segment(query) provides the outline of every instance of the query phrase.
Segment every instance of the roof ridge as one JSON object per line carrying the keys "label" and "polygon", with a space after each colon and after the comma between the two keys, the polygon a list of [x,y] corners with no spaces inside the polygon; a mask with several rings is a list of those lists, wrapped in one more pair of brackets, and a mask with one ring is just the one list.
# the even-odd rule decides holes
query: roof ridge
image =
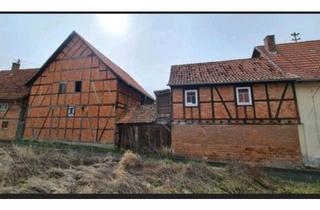
{"label": "roof ridge", "polygon": [[[318,39],[314,39],[316,40],[310,40],[295,42],[290,42],[280,43],[276,43],[276,45],[297,45],[306,43],[311,42],[320,42],[320,40]],[[264,47],[264,45],[258,45],[255,47]]]}
{"label": "roof ridge", "polygon": [[[23,68],[25,69],[20,69],[17,71],[15,72],[24,71],[34,70],[38,70],[41,68]],[[12,72],[12,70],[10,69],[0,69],[0,72]]]}
{"label": "roof ridge", "polygon": [[242,58],[240,59],[235,59],[227,60],[215,61],[205,62],[191,63],[181,64],[171,65],[171,67],[180,66],[178,67],[182,66],[193,65],[197,65],[201,64],[203,65],[207,64],[222,63],[233,62],[251,60],[258,60],[262,58]]}

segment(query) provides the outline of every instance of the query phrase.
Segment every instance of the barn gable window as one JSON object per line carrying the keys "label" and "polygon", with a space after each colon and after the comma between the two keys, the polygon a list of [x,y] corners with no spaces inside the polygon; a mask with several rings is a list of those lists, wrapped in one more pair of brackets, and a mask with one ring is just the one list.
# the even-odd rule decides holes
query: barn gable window
{"label": "barn gable window", "polygon": [[198,94],[197,90],[185,90],[185,106],[198,106]]}
{"label": "barn gable window", "polygon": [[59,84],[59,93],[66,93],[66,84],[67,83],[63,82]]}
{"label": "barn gable window", "polygon": [[252,103],[251,88],[249,87],[237,87],[236,90],[237,105],[252,105]]}
{"label": "barn gable window", "polygon": [[81,92],[82,81],[76,81],[75,84],[75,92]]}
{"label": "barn gable window", "polygon": [[67,115],[69,117],[73,117],[75,113],[75,106],[68,106]]}
{"label": "barn gable window", "polygon": [[9,122],[7,121],[2,121],[2,123],[1,128],[4,129],[8,129]]}
{"label": "barn gable window", "polygon": [[0,103],[0,112],[3,112],[7,111],[8,107],[8,103]]}

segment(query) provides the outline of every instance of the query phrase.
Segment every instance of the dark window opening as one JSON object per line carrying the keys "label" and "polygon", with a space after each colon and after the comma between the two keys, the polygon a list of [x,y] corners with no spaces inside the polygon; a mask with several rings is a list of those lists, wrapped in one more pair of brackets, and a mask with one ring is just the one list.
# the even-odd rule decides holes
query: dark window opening
{"label": "dark window opening", "polygon": [[75,84],[75,92],[81,92],[82,81],[76,81]]}
{"label": "dark window opening", "polygon": [[1,127],[3,129],[8,129],[8,125],[9,125],[8,121],[3,121]]}
{"label": "dark window opening", "polygon": [[60,83],[59,86],[59,93],[66,93],[66,83]]}

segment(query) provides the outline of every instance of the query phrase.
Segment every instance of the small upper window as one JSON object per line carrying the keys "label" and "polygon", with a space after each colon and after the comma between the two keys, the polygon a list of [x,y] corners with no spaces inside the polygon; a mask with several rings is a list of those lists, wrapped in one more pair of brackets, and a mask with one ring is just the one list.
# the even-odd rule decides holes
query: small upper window
{"label": "small upper window", "polygon": [[59,86],[59,93],[66,93],[66,83],[60,83]]}
{"label": "small upper window", "polygon": [[73,117],[75,113],[75,106],[68,106],[67,115],[69,117]]}
{"label": "small upper window", "polygon": [[9,126],[8,121],[2,121],[2,123],[1,128],[4,129],[8,129],[8,124]]}
{"label": "small upper window", "polygon": [[82,81],[76,81],[75,84],[75,92],[81,92]]}
{"label": "small upper window", "polygon": [[0,103],[0,112],[3,112],[7,111],[8,107],[8,103]]}
{"label": "small upper window", "polygon": [[236,89],[237,105],[252,105],[251,88],[249,87],[237,87]]}
{"label": "small upper window", "polygon": [[185,105],[188,106],[198,106],[198,97],[197,90],[185,90]]}

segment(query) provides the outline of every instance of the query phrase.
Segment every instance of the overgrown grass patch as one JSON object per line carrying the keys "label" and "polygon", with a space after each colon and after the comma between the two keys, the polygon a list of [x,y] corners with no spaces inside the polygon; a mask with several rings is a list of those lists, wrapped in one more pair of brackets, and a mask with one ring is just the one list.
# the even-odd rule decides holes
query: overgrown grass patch
{"label": "overgrown grass patch", "polygon": [[81,145],[75,145],[47,142],[28,141],[30,142],[18,142],[0,145],[0,193],[102,193],[138,193],[179,193],[192,194],[196,193],[215,194],[229,194],[294,193],[320,193],[320,180],[315,178],[311,179],[298,174],[299,179],[290,179],[291,175],[286,171],[272,173],[263,169],[239,163],[227,164],[224,168],[220,165],[209,164],[203,161],[176,160],[171,157],[140,155],[130,151],[125,152],[109,146]]}

